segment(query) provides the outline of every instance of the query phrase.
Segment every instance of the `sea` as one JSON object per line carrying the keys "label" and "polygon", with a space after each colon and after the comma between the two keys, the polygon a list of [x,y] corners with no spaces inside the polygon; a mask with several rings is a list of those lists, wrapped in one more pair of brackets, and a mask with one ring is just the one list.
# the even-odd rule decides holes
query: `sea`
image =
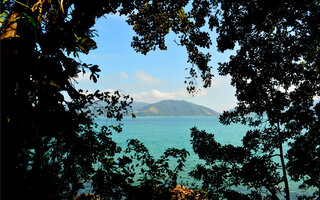
{"label": "sea", "polygon": [[[187,158],[185,165],[184,171],[180,173],[182,183],[191,184],[200,184],[189,176],[189,172],[193,170],[196,165],[200,163],[204,163],[204,161],[199,159],[192,149],[191,141],[191,132],[189,128],[196,127],[200,130],[206,130],[206,132],[214,134],[216,140],[222,144],[230,144],[238,146],[242,144],[242,139],[249,127],[244,125],[238,124],[224,125],[219,122],[219,117],[209,116],[139,116],[135,118],[126,116],[122,120],[122,132],[113,134],[112,137],[115,142],[124,150],[129,139],[137,139],[143,143],[148,149],[151,155],[155,158],[159,158],[167,148],[176,148],[180,149],[185,148],[190,154]],[[312,188],[307,190],[308,191],[298,189],[299,183],[290,180],[289,185],[291,192],[291,199],[297,199],[297,196],[311,194],[316,190]],[[113,120],[103,117],[99,117],[95,119],[98,125],[108,125],[118,123]]]}

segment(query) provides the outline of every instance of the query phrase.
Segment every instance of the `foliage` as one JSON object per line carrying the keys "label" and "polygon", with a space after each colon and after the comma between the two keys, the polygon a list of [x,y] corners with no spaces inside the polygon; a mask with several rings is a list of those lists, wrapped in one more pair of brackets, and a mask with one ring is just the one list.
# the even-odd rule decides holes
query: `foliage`
{"label": "foliage", "polygon": [[[221,199],[225,198],[230,199],[261,199],[269,197],[273,199],[277,199],[276,194],[278,191],[274,186],[278,185],[281,181],[280,175],[277,171],[278,164],[274,163],[271,157],[263,154],[257,155],[252,152],[243,146],[237,147],[230,145],[222,145],[215,141],[213,134],[207,134],[204,130],[200,131],[195,127],[191,129],[192,142],[194,150],[199,156],[200,159],[204,159],[206,161],[205,165],[198,165],[195,170],[191,172],[191,175],[198,180],[203,180],[203,189],[209,192],[207,196],[211,199]],[[263,196],[263,187],[270,195]]]}
{"label": "foliage", "polygon": [[[125,151],[127,153],[118,159],[118,168],[128,184],[135,183],[132,185],[126,185],[123,197],[124,196],[129,199],[170,199],[170,189],[174,188],[177,184],[178,173],[182,171],[186,160],[186,158],[189,153],[184,149],[178,150],[180,149],[171,148],[167,149],[162,156],[158,159],[153,158],[149,153],[147,148],[140,142],[134,139],[128,141],[128,145]],[[106,187],[104,183],[100,181],[100,185],[97,185],[96,190],[99,194]],[[170,166],[169,161],[170,156],[177,162],[176,166]],[[102,177],[108,177],[106,176],[97,176],[97,178]]]}
{"label": "foliage", "polygon": [[[120,174],[116,162],[111,162],[113,158],[120,150],[110,137],[112,133],[121,131],[120,127],[111,125],[98,128],[94,120],[96,114],[120,120],[127,111],[132,101],[131,97],[118,93],[75,90],[75,79],[79,72],[90,73],[90,78],[93,82],[97,82],[100,70],[99,66],[80,62],[79,53],[87,54],[97,47],[94,38],[97,34],[93,27],[96,19],[105,15],[118,13],[128,17],[128,24],[132,25],[138,36],[134,37],[132,45],[137,51],[145,54],[156,47],[165,50],[164,37],[172,30],[181,35],[181,44],[187,47],[189,55],[189,61],[203,69],[202,74],[208,86],[211,78],[208,66],[208,57],[198,51],[197,47],[208,46],[210,40],[198,41],[195,23],[189,20],[183,8],[187,5],[189,1],[101,1],[89,2],[82,0],[47,1],[43,0],[2,0],[1,5],[1,61],[2,75],[1,93],[5,97],[2,103],[2,119],[3,129],[2,140],[3,144],[2,159],[6,163],[4,171],[6,176],[2,180],[6,181],[5,195],[16,193],[16,199],[70,199],[76,195],[79,189],[83,187],[83,182],[89,181],[102,175],[109,188],[100,192],[106,195],[117,199],[122,195],[121,190],[126,186],[126,179]],[[179,155],[170,149],[161,161],[165,162],[166,157]],[[92,106],[98,105],[100,101],[105,101],[104,107],[92,110]],[[104,168],[97,170],[92,165],[106,164]],[[156,177],[149,171],[152,180]],[[169,172],[172,176],[178,171]],[[197,76],[194,72],[190,76]]]}
{"label": "foliage", "polygon": [[[243,139],[243,144],[240,148],[229,145],[223,146],[215,141],[213,135],[196,129],[192,129],[194,151],[207,161],[207,167],[200,166],[193,173],[195,177],[205,181],[205,187],[210,189],[212,197],[234,199],[229,197],[230,193],[257,200],[257,196],[241,194],[234,188],[240,186],[249,187],[255,194],[259,193],[260,198],[266,198],[278,199],[282,192],[276,190],[272,187],[283,182],[285,199],[290,199],[287,171],[294,181],[304,180],[302,187],[314,187],[319,188],[320,173],[318,165],[319,161],[319,114],[315,114],[319,108],[319,102],[315,107],[313,98],[319,95],[320,90],[319,55],[319,41],[320,31],[319,27],[320,5],[318,1],[229,1],[219,0],[209,2],[213,7],[212,14],[208,14],[210,29],[215,29],[218,35],[217,39],[218,49],[222,52],[237,47],[236,54],[230,57],[228,62],[220,63],[218,69],[221,75],[230,75],[231,83],[235,87],[238,104],[234,111],[226,112],[220,117],[220,122],[227,125],[231,123],[240,123],[248,125],[252,128]],[[290,148],[286,156],[283,150],[283,144],[289,144]],[[273,157],[279,157],[280,162],[274,161]],[[285,164],[285,156],[289,161]],[[279,164],[280,172],[276,169]],[[267,195],[260,196],[267,191]],[[248,115],[254,113],[254,117]]]}
{"label": "foliage", "polygon": [[[81,21],[77,16],[74,20],[66,21],[67,13],[62,12],[61,7],[57,2],[24,2],[23,5],[10,1],[6,1],[9,16],[2,27],[1,37],[2,49],[2,77],[7,81],[2,83],[1,93],[5,97],[2,105],[3,111],[3,120],[2,148],[5,152],[2,157],[5,164],[4,175],[5,186],[3,195],[15,194],[16,199],[72,199],[83,186],[83,182],[88,181],[95,172],[93,164],[100,163],[107,157],[112,157],[120,150],[111,139],[110,135],[121,130],[118,126],[105,126],[97,130],[97,125],[94,121],[95,116],[87,106],[98,101],[103,101],[108,105],[104,108],[106,117],[120,120],[132,101],[128,96],[117,93],[99,92],[90,93],[75,89],[73,80],[81,70],[90,70],[92,81],[96,80],[99,70],[97,66],[84,63],[68,56],[71,52],[75,57],[79,52],[86,53],[97,47],[92,39],[93,31],[89,30],[90,24],[82,24],[81,28],[77,28]],[[72,100],[66,100],[67,95]]]}
{"label": "foliage", "polygon": [[[87,108],[99,101],[105,101],[107,106],[96,112],[103,113],[109,118],[121,119],[131,101],[129,96],[97,91],[92,93],[74,89],[74,79],[80,71],[91,73],[90,78],[95,83],[99,77],[99,66],[83,63],[77,59],[80,52],[86,54],[97,47],[93,39],[96,33],[92,28],[96,19],[105,15],[117,13],[128,17],[127,23],[132,26],[137,35],[131,44],[136,51],[145,54],[157,48],[166,50],[165,36],[171,31],[179,37],[178,44],[185,47],[191,64],[190,75],[186,80],[188,92],[196,92],[196,79],[199,73],[205,87],[209,87],[213,76],[209,64],[212,55],[201,52],[204,48],[209,48],[212,44],[210,36],[203,28],[207,26],[218,33],[217,47],[220,52],[237,47],[236,55],[230,57],[228,62],[220,64],[218,69],[221,75],[230,75],[232,83],[236,88],[238,103],[235,111],[224,113],[220,120],[223,124],[238,123],[247,124],[252,127],[243,140],[243,146],[239,147],[219,145],[211,135],[192,128],[194,150],[207,162],[207,166],[201,166],[193,173],[196,178],[203,179],[209,195],[214,198],[241,199],[277,198],[280,193],[272,185],[284,182],[285,196],[289,200],[289,190],[286,172],[295,180],[304,180],[302,187],[313,186],[319,188],[320,173],[318,168],[310,167],[319,164],[319,103],[313,107],[313,98],[319,95],[319,35],[320,1],[301,0],[297,1],[270,1],[258,0],[240,1],[224,0],[208,1],[204,0],[154,1],[101,1],[89,2],[82,0],[55,1],[35,0],[12,1],[4,0],[1,5],[1,53],[2,77],[1,92],[4,97],[2,109],[2,126],[4,130],[2,150],[7,152],[1,155],[5,163],[7,188],[3,191],[15,193],[17,198],[46,199],[61,199],[72,198],[82,186],[82,182],[95,178],[97,183],[110,184],[108,188],[101,189],[101,185],[95,185],[96,190],[117,199],[131,176],[124,172],[119,174],[117,163],[112,161],[115,154],[120,151],[110,137],[110,133],[122,130],[117,126],[106,126],[98,130],[93,120],[96,113]],[[185,151],[170,151],[157,161],[150,157],[146,151],[138,149],[143,146],[136,143],[130,143],[129,147],[138,146],[137,155],[145,155],[144,162],[150,170],[165,163],[168,156],[180,156],[183,162]],[[158,172],[147,171],[143,183],[147,187],[158,182],[161,177]],[[235,185],[252,188],[249,195],[235,189]],[[285,153],[281,147],[288,142],[290,149],[287,154],[288,164],[284,162]],[[280,158],[281,174],[276,169],[277,165],[272,158],[278,154]],[[93,163],[105,165],[97,171],[92,167]],[[176,171],[167,171],[173,181]],[[247,117],[252,111],[257,117]],[[71,101],[66,101],[64,94],[70,97]],[[257,168],[265,169],[262,174]],[[301,158],[305,164],[301,167]]]}
{"label": "foliage", "polygon": [[[147,148],[142,143],[133,139],[128,141],[128,144],[124,154],[116,159],[116,157],[105,158],[97,167],[97,171],[91,178],[93,190],[91,191],[99,195],[100,199],[124,199],[122,198],[131,199],[169,199],[171,195],[169,191],[172,188],[177,184],[178,173],[182,171],[188,152],[184,149],[181,150],[172,148],[173,149],[167,149],[161,157],[157,160],[150,155]],[[169,157],[176,159],[177,165],[175,168],[169,165]]]}

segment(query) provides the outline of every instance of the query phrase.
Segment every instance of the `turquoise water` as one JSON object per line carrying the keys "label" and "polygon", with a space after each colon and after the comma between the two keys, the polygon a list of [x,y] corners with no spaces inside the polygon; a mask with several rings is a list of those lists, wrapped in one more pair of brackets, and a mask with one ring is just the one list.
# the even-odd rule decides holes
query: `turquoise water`
{"label": "turquoise water", "polygon": [[[126,117],[121,121],[123,129],[121,133],[116,133],[112,136],[114,140],[120,147],[125,148],[127,139],[137,139],[144,143],[144,144],[148,149],[151,155],[157,158],[168,148],[176,148],[180,149],[185,148],[190,154],[187,159],[185,170],[181,175],[184,181],[192,182],[192,180],[187,174],[193,169],[196,164],[201,162],[193,151],[192,149],[190,133],[191,133],[190,128],[195,126],[200,130],[204,129],[209,133],[214,133],[217,141],[223,144],[241,145],[241,141],[243,137],[248,129],[248,127],[240,124],[234,124],[226,126],[219,123],[218,117],[201,117],[197,116],[179,117],[170,117],[140,117],[134,118]],[[291,181],[290,183],[290,187],[293,197],[297,194],[304,194],[305,192],[298,190],[298,183]],[[107,125],[115,122],[105,118],[97,118],[96,121],[99,125]],[[306,193],[310,194],[310,190]]]}
{"label": "turquoise water", "polygon": [[[139,139],[147,147],[151,155],[158,159],[167,148],[176,148],[180,149],[185,148],[190,154],[187,159],[185,167],[185,171],[181,173],[185,180],[189,180],[188,174],[195,166],[196,164],[200,162],[197,156],[193,151],[190,141],[191,139],[190,135],[191,133],[190,128],[197,126],[200,130],[204,129],[208,132],[215,133],[215,137],[217,141],[226,144],[240,145],[243,136],[247,129],[247,127],[240,125],[225,126],[219,123],[218,117],[174,117],[171,116],[167,117],[138,117],[133,119],[129,117],[124,118],[121,122],[123,125],[123,131],[120,133],[113,134],[113,139],[120,147],[125,148],[127,139]],[[103,117],[97,120],[98,124],[102,124],[106,121]]]}
{"label": "turquoise water", "polygon": [[[190,143],[190,128],[196,126],[200,130],[204,129],[208,132],[215,133],[215,137],[217,141],[226,144],[241,145],[241,140],[247,130],[246,126],[235,124],[229,126],[225,126],[219,123],[218,117],[170,117],[142,117],[132,118],[126,117],[121,121],[123,129],[121,133],[113,135],[114,140],[121,146],[125,145],[127,139],[138,139],[145,144],[153,155],[157,156],[167,148],[173,147],[178,148],[185,148],[189,151],[191,151],[192,147]],[[102,118],[98,118],[97,121],[100,125],[106,122],[106,119]]]}

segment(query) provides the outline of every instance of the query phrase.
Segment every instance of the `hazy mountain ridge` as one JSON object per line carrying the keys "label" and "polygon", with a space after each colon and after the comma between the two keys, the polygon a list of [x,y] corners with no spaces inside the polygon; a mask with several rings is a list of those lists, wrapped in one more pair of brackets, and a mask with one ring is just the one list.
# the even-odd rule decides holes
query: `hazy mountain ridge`
{"label": "hazy mountain ridge", "polygon": [[133,102],[132,105],[132,110],[134,111],[138,111],[147,106],[151,104],[143,102],[142,102]]}
{"label": "hazy mountain ridge", "polygon": [[221,114],[209,108],[182,100],[163,100],[165,101],[156,102],[158,103],[149,104],[137,110],[133,109],[135,114],[138,116],[218,116]]}

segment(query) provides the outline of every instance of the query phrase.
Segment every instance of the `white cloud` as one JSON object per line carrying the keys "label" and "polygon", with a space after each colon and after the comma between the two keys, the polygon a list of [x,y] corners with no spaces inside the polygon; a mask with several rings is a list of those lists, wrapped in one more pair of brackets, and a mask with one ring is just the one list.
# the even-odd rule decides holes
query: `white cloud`
{"label": "white cloud", "polygon": [[78,72],[78,77],[74,79],[78,82],[85,81],[90,81],[90,73],[86,73],[80,72],[79,74]]}
{"label": "white cloud", "polygon": [[107,89],[102,92],[105,92],[113,93],[117,90],[112,89]]}
{"label": "white cloud", "polygon": [[161,100],[164,99],[174,99],[176,95],[176,93],[174,92],[162,92],[158,90],[154,89],[153,89],[151,93],[152,96],[156,98]]}
{"label": "white cloud", "polygon": [[124,72],[120,72],[120,76],[125,79],[128,79],[128,75]]}
{"label": "white cloud", "polygon": [[[163,100],[172,99],[183,99],[191,97],[191,94],[188,93],[185,88],[182,88],[182,89],[175,91],[171,91],[169,92],[161,91],[153,88],[151,92],[143,92],[136,94],[131,94],[135,101],[147,102],[150,103],[159,101]],[[205,96],[206,94],[207,93],[203,90],[200,90],[200,92],[194,96]]]}
{"label": "white cloud", "polygon": [[158,85],[163,83],[163,81],[148,74],[143,71],[138,71],[134,73],[136,74],[135,75],[138,80],[146,84],[151,85]]}
{"label": "white cloud", "polygon": [[117,12],[116,14],[108,14],[104,16],[107,18],[119,19],[126,20],[128,17],[125,15],[121,15]]}
{"label": "white cloud", "polygon": [[225,76],[221,76],[217,74],[214,74],[214,76],[212,80],[212,84],[211,88],[220,88],[224,87],[229,86],[231,81],[231,77],[229,75]]}

